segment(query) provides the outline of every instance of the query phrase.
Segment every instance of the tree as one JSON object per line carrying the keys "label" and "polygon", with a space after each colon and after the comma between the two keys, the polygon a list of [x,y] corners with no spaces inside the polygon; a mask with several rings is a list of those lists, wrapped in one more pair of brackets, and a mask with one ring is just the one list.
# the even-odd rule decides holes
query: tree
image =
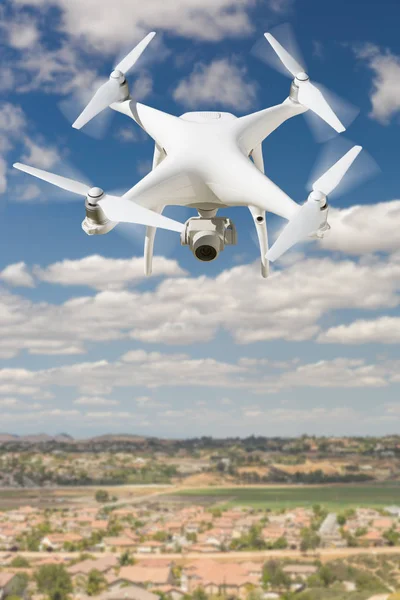
{"label": "tree", "polygon": [[68,596],[73,590],[71,578],[68,572],[63,564],[50,564],[48,565],[44,565],[38,569],[34,576],[39,592],[48,596],[49,600],[66,600]]}
{"label": "tree", "polygon": [[135,561],[133,557],[131,555],[129,551],[124,551],[119,558],[119,561],[118,561],[121,567],[124,566],[129,566],[134,565]]}
{"label": "tree", "polygon": [[21,556],[17,556],[11,561],[10,566],[14,568],[28,568],[30,565],[29,561],[24,557]]}
{"label": "tree", "polygon": [[104,503],[109,501],[109,495],[107,491],[103,490],[97,490],[95,496],[96,501],[100,503]]}
{"label": "tree", "polygon": [[318,572],[318,576],[319,576],[322,582],[325,587],[329,587],[336,579],[335,575],[332,569],[327,565],[322,565],[324,566],[321,566]]}
{"label": "tree", "polygon": [[389,546],[395,546],[399,545],[400,535],[393,527],[392,528],[388,530],[383,533],[383,537],[387,542]]}
{"label": "tree", "polygon": [[318,535],[312,529],[308,528],[303,528],[301,531],[301,537],[300,548],[302,552],[306,552],[310,550],[314,549],[318,547],[320,543],[320,539]]}
{"label": "tree", "polygon": [[340,512],[337,516],[337,521],[338,525],[343,526],[345,525],[347,519],[346,518],[345,514],[341,513]]}
{"label": "tree", "polygon": [[102,573],[96,569],[92,569],[89,573],[86,587],[86,591],[87,595],[92,596],[98,595],[105,588],[107,584],[106,580]]}
{"label": "tree", "polygon": [[271,586],[279,588],[286,587],[290,587],[290,579],[288,575],[283,571],[281,566],[278,561],[271,560],[267,562],[263,565],[262,579],[263,587],[267,588]]}
{"label": "tree", "polygon": [[192,600],[208,600],[207,595],[204,589],[200,587],[196,588],[198,589],[195,589],[192,595]]}
{"label": "tree", "polygon": [[275,540],[275,541],[272,546],[273,549],[286,549],[288,546],[288,542],[285,536],[282,536]]}
{"label": "tree", "polygon": [[252,589],[247,593],[246,600],[262,600],[263,598],[263,594],[261,590],[256,589]]}
{"label": "tree", "polygon": [[171,535],[169,534],[165,531],[162,530],[157,532],[153,535],[153,539],[156,541],[162,542],[166,542],[171,539]]}

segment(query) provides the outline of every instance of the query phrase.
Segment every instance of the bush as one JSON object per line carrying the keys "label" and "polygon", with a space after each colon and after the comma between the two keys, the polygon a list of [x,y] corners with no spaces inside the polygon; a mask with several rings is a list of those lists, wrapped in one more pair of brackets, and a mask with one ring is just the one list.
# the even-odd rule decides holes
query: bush
{"label": "bush", "polygon": [[24,557],[21,556],[17,556],[11,561],[10,566],[14,568],[28,568],[30,565],[29,561]]}
{"label": "bush", "polygon": [[96,501],[100,503],[104,503],[109,501],[109,495],[107,491],[103,490],[98,490],[95,495],[95,497]]}
{"label": "bush", "polygon": [[47,596],[51,600],[66,600],[68,596],[73,590],[71,578],[64,565],[60,564],[50,564],[48,565],[43,565],[35,574],[35,579],[39,592]]}

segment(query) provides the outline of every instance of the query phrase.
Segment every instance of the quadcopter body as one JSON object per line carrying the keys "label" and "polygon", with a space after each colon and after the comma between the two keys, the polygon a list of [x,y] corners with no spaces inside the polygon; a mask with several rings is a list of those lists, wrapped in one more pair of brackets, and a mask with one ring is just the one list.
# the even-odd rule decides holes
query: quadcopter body
{"label": "quadcopter body", "polygon": [[[98,91],[73,125],[78,130],[105,108],[109,107],[131,118],[155,141],[152,171],[121,197],[111,196],[99,188],[92,188],[75,181],[18,163],[14,167],[72,192],[85,196],[86,217],[81,226],[88,235],[109,233],[119,222],[138,223],[147,225],[144,250],[146,276],[151,274],[155,234],[158,227],[180,232],[182,245],[188,245],[196,258],[205,262],[216,259],[225,246],[235,244],[237,240],[236,227],[230,219],[218,215],[218,211],[227,207],[246,206],[250,210],[256,229],[260,247],[262,276],[267,277],[269,272],[269,261],[275,260],[296,243],[310,237],[322,237],[329,227],[327,223],[328,206],[326,197],[339,183],[361,150],[361,146],[355,146],[315,182],[307,201],[300,206],[265,175],[261,142],[286,120],[311,110],[339,132],[344,131],[344,127],[326,101],[319,89],[312,84],[302,68],[270,34],[264,34],[286,67],[294,76],[289,95],[281,104],[240,117],[224,112],[190,112],[177,117],[135,101],[130,95],[125,75],[134,64],[154,35],[149,33],[120,63],[107,81]],[[269,250],[265,212],[271,212],[286,219],[289,223]],[[197,210],[198,214],[183,224],[161,215],[167,205],[189,206]]]}

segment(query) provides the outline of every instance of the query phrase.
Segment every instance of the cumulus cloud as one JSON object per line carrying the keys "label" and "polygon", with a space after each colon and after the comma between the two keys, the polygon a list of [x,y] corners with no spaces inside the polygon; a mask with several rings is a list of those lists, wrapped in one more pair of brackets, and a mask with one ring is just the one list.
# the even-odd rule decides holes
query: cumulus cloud
{"label": "cumulus cloud", "polygon": [[360,60],[364,62],[373,73],[372,89],[370,94],[370,98],[372,105],[372,109],[370,116],[384,124],[389,124],[391,119],[399,113],[400,109],[400,57],[391,53],[389,50],[383,50],[377,46],[372,44],[367,44],[354,47],[355,54]]}
{"label": "cumulus cloud", "polygon": [[246,69],[226,59],[218,59],[206,65],[201,63],[197,64],[187,79],[182,80],[174,91],[173,95],[175,99],[190,108],[197,108],[205,105],[216,104],[243,110],[248,109],[253,105],[256,99],[256,84],[246,80]]}
{"label": "cumulus cloud", "polygon": [[[211,358],[193,358],[179,354],[148,352],[141,351],[142,358],[136,360],[134,365],[123,357],[113,362],[103,360],[99,361],[79,363],[34,371],[25,370],[24,375],[24,386],[36,384],[42,392],[54,388],[74,387],[78,389],[91,383],[99,386],[106,384],[118,398],[119,388],[133,389],[143,387],[150,389],[161,388],[184,388],[188,386],[201,388],[242,389],[257,394],[274,393],[287,389],[306,388],[332,388],[345,389],[385,387],[396,379],[399,367],[399,361],[384,361],[368,362],[363,359],[338,358],[300,364],[278,373],[272,370],[260,367],[256,372],[252,369],[245,368],[236,362],[225,362]],[[0,385],[20,385],[20,373],[15,369],[0,370]],[[166,405],[150,401],[136,404],[142,408],[147,408]],[[91,404],[85,396],[83,401],[75,404]],[[247,410],[258,410],[258,407],[246,406]],[[92,402],[103,403],[100,397]]]}
{"label": "cumulus cloud", "polygon": [[[48,147],[43,140],[36,140],[30,133],[31,127],[24,112],[20,106],[12,104],[8,102],[4,102],[0,107],[0,154],[4,155],[0,157],[0,194],[5,192],[7,188],[7,174],[8,170],[5,158],[17,145],[22,145],[23,150],[22,155],[22,159],[39,167],[48,168],[52,167],[60,158],[58,151],[54,148]],[[17,185],[12,189],[11,196],[13,199],[25,201],[35,199],[39,194],[39,188],[35,185],[29,184],[25,187]]]}
{"label": "cumulus cloud", "polygon": [[[34,273],[41,281],[68,286],[85,286],[100,290],[120,290],[130,285],[138,283],[145,278],[142,258],[122,259],[111,259],[98,255],[93,255],[77,260],[70,260],[66,259],[60,262],[54,263],[45,268],[35,268]],[[176,261],[157,255],[154,259],[154,274],[172,277],[186,274]]]}
{"label": "cumulus cloud", "polygon": [[347,325],[341,325],[330,328],[318,336],[317,341],[324,343],[357,344],[375,343],[392,344],[400,343],[400,317],[394,317],[382,316],[376,319],[362,320],[357,320]]}
{"label": "cumulus cloud", "polygon": [[121,50],[121,45],[132,45],[151,30],[162,30],[191,38],[215,41],[228,36],[244,36],[252,32],[253,28],[248,12],[255,4],[255,0],[174,0],[168,3],[161,0],[154,0],[150,3],[146,2],[134,3],[127,0],[113,0],[111,7],[109,0],[86,0],[82,2],[78,0],[16,0],[15,4],[22,6],[33,6],[44,13],[54,6],[61,10],[59,29],[76,40],[103,51],[113,52]]}
{"label": "cumulus cloud", "polygon": [[34,280],[28,269],[26,264],[24,262],[20,262],[8,266],[2,271],[0,273],[0,279],[4,282],[13,287],[34,287]]}
{"label": "cumulus cloud", "polygon": [[364,205],[355,205],[345,209],[338,210],[334,209],[330,210],[328,220],[332,228],[324,239],[320,241],[321,248],[329,250],[337,250],[347,254],[360,255],[381,252],[392,253],[400,249],[400,241],[397,228],[398,220],[400,216],[400,200]]}
{"label": "cumulus cloud", "polygon": [[34,141],[26,136],[25,138],[25,152],[22,157],[22,161],[35,166],[35,167],[47,170],[52,168],[60,159],[59,151],[53,147],[47,147]]}
{"label": "cumulus cloud", "polygon": [[74,400],[73,404],[77,405],[88,406],[116,406],[120,404],[119,401],[99,396],[82,396]]}
{"label": "cumulus cloud", "polygon": [[321,334],[321,318],[346,309],[366,311],[393,308],[399,305],[400,255],[395,253],[390,259],[374,257],[367,260],[320,258],[305,258],[274,272],[267,282],[258,276],[258,264],[237,266],[212,277],[190,277],[182,272],[176,262],[160,259],[160,271],[167,276],[151,290],[127,289],[129,285],[141,281],[142,259],[112,259],[96,256],[73,261],[66,260],[33,271],[38,280],[66,286],[87,285],[99,290],[96,294],[71,297],[61,304],[38,303],[0,289],[0,352],[5,356],[13,356],[24,349],[32,353],[84,353],[88,344],[131,339],[146,343],[161,343],[169,345],[199,344],[213,340],[221,329],[227,331],[236,343],[243,344],[281,339],[293,341],[311,340]]}

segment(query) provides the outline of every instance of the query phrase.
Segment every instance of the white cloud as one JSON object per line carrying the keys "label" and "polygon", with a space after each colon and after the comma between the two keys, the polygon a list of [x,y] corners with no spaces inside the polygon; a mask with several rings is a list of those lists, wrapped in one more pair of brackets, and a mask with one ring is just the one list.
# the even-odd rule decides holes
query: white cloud
{"label": "white cloud", "polygon": [[376,319],[364,320],[357,320],[347,325],[341,325],[333,327],[320,334],[316,341],[323,343],[356,344],[376,343],[391,344],[396,344],[400,342],[400,317],[393,317],[383,316]]}
{"label": "white cloud", "polygon": [[8,35],[8,43],[12,48],[19,49],[28,49],[35,45],[39,41],[40,33],[36,23],[35,23],[31,17],[29,20],[25,19],[8,23],[7,27],[5,27]]}
{"label": "white cloud", "polygon": [[7,164],[5,160],[1,157],[0,158],[0,194],[2,194],[6,191],[7,187],[7,180],[6,176],[7,170]]}
{"label": "white cloud", "polygon": [[5,102],[0,107],[0,152],[4,154],[11,150],[16,142],[20,140],[25,131],[27,124],[26,117],[21,107],[7,102]]}
{"label": "white cloud", "polygon": [[222,104],[227,107],[243,110],[250,108],[256,100],[256,83],[246,81],[246,69],[226,59],[217,59],[207,65],[201,63],[196,65],[190,76],[186,79],[182,80],[174,91],[173,95],[176,100],[191,108],[200,108],[205,105],[216,104]]}
{"label": "white cloud", "polygon": [[15,186],[14,195],[15,200],[19,202],[29,202],[36,199],[40,197],[41,193],[41,190],[38,185],[34,184],[28,184],[26,185],[21,185]]}
{"label": "white cloud", "polygon": [[140,406],[145,406],[150,404],[152,400],[150,396],[140,396],[135,398],[135,402]]}
{"label": "white cloud", "polygon": [[315,363],[302,364],[293,369],[272,377],[267,378],[259,383],[259,390],[268,389],[272,391],[302,387],[327,388],[377,388],[387,386],[390,379],[395,373],[396,365],[387,364],[368,364],[362,359],[336,358],[332,360],[322,360]]}
{"label": "white cloud", "polygon": [[390,120],[400,111],[400,57],[387,50],[383,52],[378,46],[371,44],[367,44],[362,46],[356,46],[354,49],[356,56],[361,60],[365,62],[372,71],[374,75],[372,83],[373,85],[370,97],[372,105],[372,110],[370,116],[384,124],[389,124]]}
{"label": "white cloud", "polygon": [[85,68],[84,53],[77,50],[71,43],[63,42],[59,48],[51,50],[40,44],[20,52],[13,62],[14,76],[15,81],[14,86],[18,93],[26,93],[38,90],[48,94],[66,95],[76,91],[90,89],[97,77],[96,69]]}
{"label": "white cloud", "polygon": [[30,274],[26,265],[24,262],[20,262],[7,266],[0,274],[0,279],[9,285],[15,287],[34,287],[34,280],[31,274]]}
{"label": "white cloud", "polygon": [[27,137],[25,137],[25,152],[22,158],[22,162],[25,162],[39,168],[46,169],[44,170],[51,169],[60,159],[60,155],[57,149],[53,147],[46,147],[43,145],[38,143]]}
{"label": "white cloud", "polygon": [[14,89],[15,85],[15,77],[13,69],[4,65],[0,71],[0,92],[5,92]]}
{"label": "white cloud", "polygon": [[338,250],[347,254],[361,255],[379,252],[393,252],[400,249],[400,238],[397,227],[400,217],[400,199],[392,201],[366,205],[355,205],[345,209],[330,209],[328,220],[332,228],[326,236],[320,243],[321,247],[328,250]]}
{"label": "white cloud", "polygon": [[116,406],[120,404],[119,401],[106,398],[97,396],[82,396],[74,400],[73,404],[77,405],[88,406]]}
{"label": "white cloud", "polygon": [[268,2],[269,6],[273,12],[280,14],[282,14],[286,13],[292,8],[294,4],[294,0],[269,0]]}
{"label": "white cloud", "polygon": [[131,47],[151,30],[163,30],[187,37],[215,41],[228,36],[243,36],[249,34],[253,28],[247,11],[255,4],[255,0],[175,0],[168,2],[161,0],[152,0],[152,2],[132,2],[128,0],[113,0],[111,5],[109,0],[39,0],[15,0],[16,5],[34,6],[44,12],[51,6],[57,6],[61,11],[60,29],[80,42],[84,41],[88,47],[93,46],[97,49],[111,52],[120,51],[122,46],[127,45]]}
{"label": "white cloud", "polygon": [[383,259],[377,257],[359,260],[320,258],[307,258],[274,272],[267,282],[260,277],[258,264],[237,266],[214,277],[189,277],[182,274],[177,262],[160,259],[160,271],[169,275],[152,289],[143,291],[139,289],[130,290],[122,288],[141,280],[142,259],[109,259],[99,256],[72,261],[67,260],[34,270],[35,276],[40,280],[63,285],[87,285],[101,290],[93,295],[71,297],[61,304],[31,301],[0,289],[0,354],[10,357],[24,349],[32,353],[82,353],[87,343],[134,339],[145,343],[184,344],[199,344],[212,340],[221,328],[230,333],[236,343],[243,344],[280,339],[299,341],[312,339],[321,334],[321,318],[346,309],[366,311],[393,308],[399,305],[400,253]]}
{"label": "white cloud", "polygon": [[[399,361],[385,360],[374,362],[367,362],[363,359],[338,358],[308,363],[303,363],[278,373],[260,366],[257,371],[243,367],[236,363],[223,362],[210,358],[192,358],[178,354],[155,353],[142,351],[143,357],[136,360],[134,366],[123,357],[115,362],[102,361],[79,363],[35,371],[25,371],[24,387],[35,384],[40,389],[42,394],[54,386],[58,388],[73,387],[78,389],[89,384],[108,385],[114,396],[118,398],[118,388],[125,388],[129,391],[136,388],[184,388],[188,387],[224,389],[240,389],[257,394],[275,393],[286,389],[311,388],[327,388],[348,389],[385,387],[397,380],[399,369]],[[2,386],[20,386],[20,376],[15,369],[0,370],[0,391]],[[176,408],[167,404],[151,402],[135,403],[141,408],[164,407],[165,413]],[[246,406],[246,410],[257,411],[262,409],[256,406]],[[16,395],[9,387],[5,395]]]}
{"label": "white cloud", "polygon": [[153,87],[153,82],[152,78],[150,74],[142,71],[139,75],[135,80],[133,85],[131,93],[132,97],[138,100],[142,101],[152,93]]}
{"label": "white cloud", "polygon": [[[7,188],[7,164],[4,157],[18,145],[22,145],[24,150],[23,155],[23,160],[33,163],[38,167],[49,168],[60,158],[57,150],[53,148],[47,148],[42,141],[38,142],[34,141],[28,134],[29,125],[25,114],[20,106],[5,102],[0,107],[0,153],[4,156],[0,156],[0,194],[5,192]],[[11,197],[17,200],[30,200],[38,196],[38,187],[33,185],[29,185],[25,188],[17,185],[11,192]]]}
{"label": "white cloud", "polygon": [[5,409],[12,410],[38,410],[42,409],[43,405],[39,403],[34,403],[24,402],[17,398],[12,397],[0,398],[0,407]]}
{"label": "white cloud", "polygon": [[[142,258],[122,259],[111,259],[98,255],[92,255],[79,260],[70,260],[66,259],[42,269],[38,267],[34,270],[35,274],[41,281],[68,286],[74,285],[91,287],[100,290],[120,290],[127,286],[136,284],[145,278]],[[171,277],[183,275],[187,272],[180,268],[177,262],[157,255],[154,259],[154,266],[153,270],[155,275],[162,275]]]}

